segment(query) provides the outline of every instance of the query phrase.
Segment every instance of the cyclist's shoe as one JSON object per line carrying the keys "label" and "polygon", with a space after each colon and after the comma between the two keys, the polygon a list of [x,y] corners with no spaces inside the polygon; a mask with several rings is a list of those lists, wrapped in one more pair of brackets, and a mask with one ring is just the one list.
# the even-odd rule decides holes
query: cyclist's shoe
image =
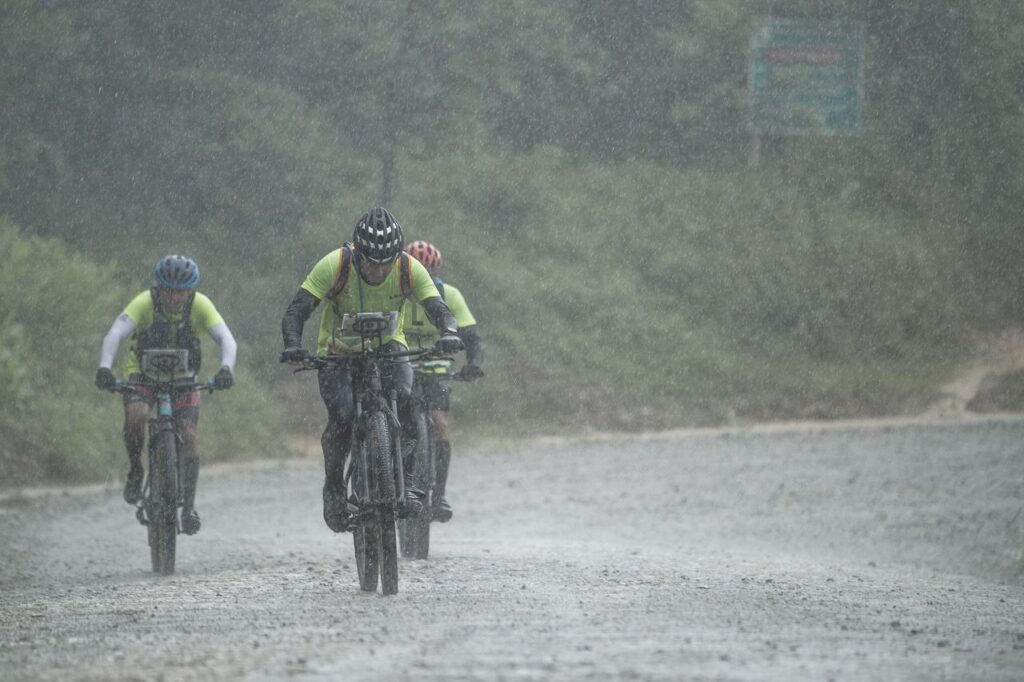
{"label": "cyclist's shoe", "polygon": [[123,497],[127,503],[132,505],[136,504],[141,500],[142,496],[143,469],[140,463],[132,462],[127,477],[123,493]]}
{"label": "cyclist's shoe", "polygon": [[438,441],[436,444],[437,464],[435,497],[436,501],[433,511],[433,519],[443,523],[449,521],[452,516],[452,510],[445,497],[445,491],[451,456],[451,447],[449,441]]}
{"label": "cyclist's shoe", "polygon": [[324,511],[324,519],[327,525],[332,531],[337,533],[349,531],[354,528],[353,515],[358,511],[357,507],[335,493],[333,486],[325,485],[323,489]]}
{"label": "cyclist's shoe", "polygon": [[448,522],[452,517],[453,513],[450,505],[444,497],[439,497],[433,509],[433,518],[442,523]]}
{"label": "cyclist's shoe", "polygon": [[400,512],[399,516],[404,518],[417,515],[422,511],[426,495],[424,491],[415,486],[412,475],[407,472],[405,478],[405,508],[404,512]]}
{"label": "cyclist's shoe", "polygon": [[197,512],[194,508],[187,508],[182,510],[181,517],[181,524],[182,532],[188,535],[194,535],[200,530],[201,526],[200,518]]}

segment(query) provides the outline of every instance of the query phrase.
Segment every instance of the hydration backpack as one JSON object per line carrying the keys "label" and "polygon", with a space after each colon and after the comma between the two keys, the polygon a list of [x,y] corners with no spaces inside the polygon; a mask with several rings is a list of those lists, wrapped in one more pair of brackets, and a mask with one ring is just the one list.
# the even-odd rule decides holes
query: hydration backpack
{"label": "hydration backpack", "polygon": [[[338,276],[325,298],[333,300],[344,291],[348,283],[353,265],[354,249],[352,243],[346,242],[340,250]],[[410,256],[403,251],[400,255],[398,265],[400,269],[399,278],[401,292],[404,298],[410,298],[412,291]]]}

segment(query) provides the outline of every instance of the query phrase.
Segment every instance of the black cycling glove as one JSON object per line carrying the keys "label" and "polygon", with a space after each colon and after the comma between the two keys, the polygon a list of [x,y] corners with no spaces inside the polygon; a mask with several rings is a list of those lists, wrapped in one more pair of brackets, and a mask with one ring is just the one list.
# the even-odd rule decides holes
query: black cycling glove
{"label": "black cycling glove", "polygon": [[218,371],[214,377],[214,387],[219,390],[224,390],[229,389],[233,386],[234,380],[233,374],[230,368],[225,365]]}
{"label": "black cycling glove", "polygon": [[104,367],[99,367],[96,372],[95,381],[97,388],[104,390],[111,388],[115,385],[116,380],[110,368]]}
{"label": "black cycling glove", "polygon": [[441,353],[454,353],[462,350],[465,348],[465,344],[456,333],[448,332],[441,336],[437,341],[436,346]]}

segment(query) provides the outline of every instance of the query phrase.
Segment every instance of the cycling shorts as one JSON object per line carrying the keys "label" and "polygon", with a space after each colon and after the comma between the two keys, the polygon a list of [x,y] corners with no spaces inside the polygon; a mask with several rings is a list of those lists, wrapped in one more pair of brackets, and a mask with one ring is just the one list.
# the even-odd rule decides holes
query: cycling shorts
{"label": "cycling shorts", "polygon": [[[128,377],[127,383],[135,386],[135,390],[124,394],[124,401],[126,405],[130,403],[143,402],[147,404],[152,408],[156,401],[156,394],[148,387],[138,385],[141,380],[141,375],[133,374]],[[173,408],[176,413],[183,410],[198,410],[200,403],[200,391],[176,392],[173,403]]]}
{"label": "cycling shorts", "polygon": [[450,408],[451,380],[449,375],[437,375],[417,374],[415,381],[419,384],[425,399],[432,405],[433,409],[448,412]]}

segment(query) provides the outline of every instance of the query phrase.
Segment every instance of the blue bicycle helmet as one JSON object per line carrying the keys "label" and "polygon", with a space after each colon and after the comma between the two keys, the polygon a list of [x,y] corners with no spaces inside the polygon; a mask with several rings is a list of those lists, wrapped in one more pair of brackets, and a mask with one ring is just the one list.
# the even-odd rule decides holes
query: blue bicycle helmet
{"label": "blue bicycle helmet", "polygon": [[188,289],[195,288],[200,278],[199,266],[192,259],[178,255],[168,255],[161,259],[155,267],[155,276],[156,284],[160,287],[170,289]]}

